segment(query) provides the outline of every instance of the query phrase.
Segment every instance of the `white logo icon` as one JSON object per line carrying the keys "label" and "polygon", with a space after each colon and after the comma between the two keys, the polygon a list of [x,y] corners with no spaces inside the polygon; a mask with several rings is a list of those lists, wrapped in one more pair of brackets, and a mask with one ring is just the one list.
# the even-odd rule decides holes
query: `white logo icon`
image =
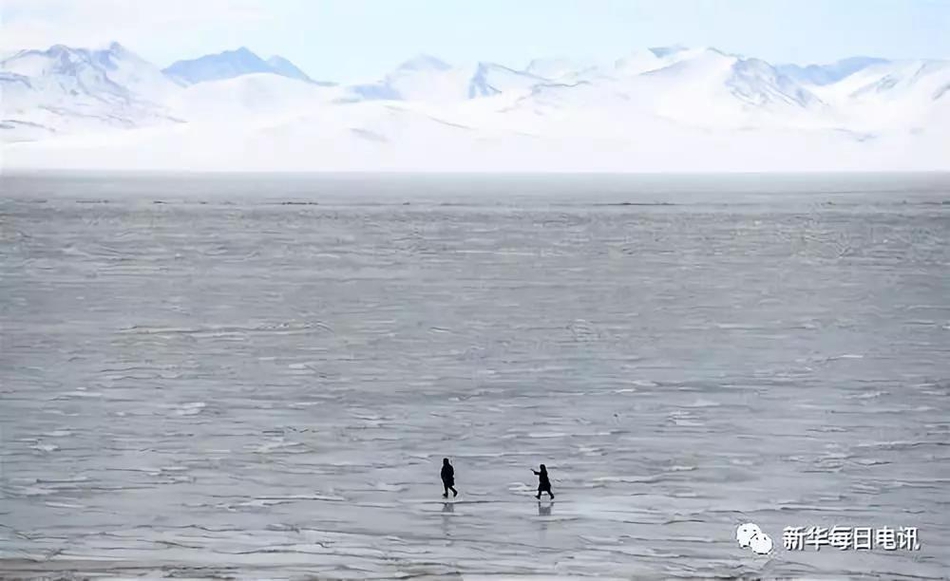
{"label": "white logo icon", "polygon": [[742,548],[750,548],[755,554],[766,555],[772,551],[773,545],[771,538],[765,533],[754,523],[744,523],[739,526],[736,531],[736,538],[738,545]]}

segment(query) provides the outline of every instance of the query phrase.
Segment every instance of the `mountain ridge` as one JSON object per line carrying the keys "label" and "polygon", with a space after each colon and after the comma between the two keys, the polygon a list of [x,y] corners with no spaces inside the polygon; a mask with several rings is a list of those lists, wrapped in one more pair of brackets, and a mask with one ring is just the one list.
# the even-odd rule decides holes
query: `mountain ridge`
{"label": "mountain ridge", "polygon": [[243,45],[237,49],[204,55],[193,59],[178,60],[162,70],[168,76],[184,84],[194,84],[211,81],[224,80],[248,74],[270,73],[307,82],[318,83],[287,59],[278,55],[274,55],[265,60]]}
{"label": "mountain ridge", "polygon": [[[726,53],[713,47],[653,47],[628,53],[612,62],[600,63],[563,57],[533,60],[522,68],[489,61],[455,65],[425,53],[411,57],[374,82],[342,85],[315,81],[290,61],[277,55],[264,59],[246,47],[177,62],[162,70],[116,42],[99,49],[73,48],[59,43],[44,50],[21,50],[0,59],[0,88],[3,92],[0,140],[9,144],[34,142],[8,149],[8,160],[43,149],[46,142],[70,143],[85,151],[100,133],[116,140],[182,139],[184,135],[201,136],[212,150],[228,150],[221,144],[211,146],[216,136],[237,133],[266,150],[280,134],[305,151],[316,144],[360,153],[367,160],[392,147],[393,159],[407,159],[432,147],[498,163],[513,163],[530,149],[539,162],[583,144],[589,150],[610,142],[614,150],[651,158],[638,142],[673,143],[687,156],[710,155],[709,135],[733,144],[775,139],[772,150],[788,150],[801,139],[819,139],[855,158],[876,148],[894,147],[894,156],[911,158],[915,147],[935,148],[938,132],[950,126],[950,62],[938,60],[894,61],[872,57],[855,57],[824,65],[773,64],[758,58]],[[524,145],[503,160],[484,147],[507,148],[511,142]],[[809,149],[796,147],[799,155],[809,155]],[[920,159],[934,158],[928,149]]]}

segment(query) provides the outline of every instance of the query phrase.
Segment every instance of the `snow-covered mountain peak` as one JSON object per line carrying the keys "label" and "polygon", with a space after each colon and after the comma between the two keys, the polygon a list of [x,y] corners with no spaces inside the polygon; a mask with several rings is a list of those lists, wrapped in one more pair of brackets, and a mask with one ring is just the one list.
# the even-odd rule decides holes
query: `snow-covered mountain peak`
{"label": "snow-covered mountain peak", "polygon": [[394,100],[439,103],[459,102],[482,97],[488,97],[511,91],[527,91],[536,84],[548,82],[548,80],[525,71],[519,71],[497,63],[482,62],[469,66],[452,66],[437,58],[427,55],[421,55],[403,63],[381,80],[374,83],[354,86],[349,89],[356,100]]}
{"label": "snow-covered mountain peak", "polygon": [[132,67],[149,70],[149,74],[153,76],[157,73],[161,74],[156,67],[138,55],[117,42],[113,42],[104,48],[97,50],[91,52],[92,58],[105,68],[109,70],[116,71],[124,67],[128,68]]}
{"label": "snow-covered mountain peak", "polygon": [[25,51],[23,52],[43,55],[53,58],[61,58],[70,54],[84,51],[87,49],[77,48],[73,48],[60,44],[51,45],[47,50],[33,50]]}
{"label": "snow-covered mountain peak", "polygon": [[469,83],[468,97],[471,98],[492,96],[512,91],[524,92],[539,84],[550,82],[548,80],[525,71],[517,71],[499,64],[487,62],[482,62],[477,65],[476,70]]}
{"label": "snow-covered mountain peak", "polygon": [[673,46],[657,47],[652,47],[647,50],[658,58],[665,58],[670,57],[688,50],[688,47],[681,45],[671,45]]}
{"label": "snow-covered mountain peak", "polygon": [[854,75],[856,80],[863,83],[849,95],[858,98],[892,99],[904,96],[911,96],[917,101],[935,100],[946,94],[950,85],[950,62],[929,60],[894,62],[889,67],[877,66],[866,69],[865,74]]}
{"label": "snow-covered mountain peak", "polygon": [[185,85],[228,79],[250,74],[267,73],[322,85],[332,84],[316,82],[288,59],[276,54],[265,60],[244,45],[236,49],[207,55],[194,59],[177,61],[163,70],[168,76]]}
{"label": "snow-covered mountain peak", "polygon": [[109,54],[119,58],[133,56],[137,58],[139,57],[135,53],[117,41],[112,41],[93,49],[93,52],[103,54]]}
{"label": "snow-covered mountain peak", "polygon": [[655,71],[659,71],[680,63],[687,63],[673,71],[684,71],[690,68],[706,68],[718,66],[729,66],[738,58],[733,55],[728,55],[717,49],[705,47],[699,48],[691,48],[676,46],[636,50],[615,61],[613,68],[613,73],[622,77],[634,76]]}
{"label": "snow-covered mountain peak", "polygon": [[634,51],[615,61],[613,68],[613,73],[623,76],[635,76],[650,71],[659,69],[669,65],[671,61],[663,57],[658,56],[651,50],[645,50],[641,51]]}
{"label": "snow-covered mountain peak", "polygon": [[56,45],[44,50],[25,50],[3,60],[0,64],[0,89],[3,93],[3,122],[4,135],[13,135],[13,139],[40,138],[63,132],[108,130],[172,121],[162,103],[179,88],[156,67],[120,45],[115,43],[99,50]]}
{"label": "snow-covered mountain peak", "polygon": [[762,106],[772,104],[790,105],[802,107],[817,107],[822,105],[821,100],[796,81],[782,74],[767,62],[759,59],[741,59],[737,58],[732,67],[732,74],[727,82],[733,94],[748,104]]}
{"label": "snow-covered mountain peak", "polygon": [[111,43],[108,47],[96,50],[69,47],[58,43],[45,50],[24,50],[0,62],[0,70],[30,78],[31,82],[39,87],[52,83],[49,89],[63,90],[74,85],[79,85],[71,90],[89,96],[95,96],[104,93],[147,100],[161,95],[172,89],[173,84],[153,65],[118,43]]}
{"label": "snow-covered mountain peak", "polygon": [[658,65],[644,71],[643,75],[658,79],[667,79],[674,82],[692,84],[716,83],[720,82],[722,77],[729,74],[734,66],[740,59],[734,56],[727,55],[719,51],[707,49],[685,49],[660,59]]}
{"label": "snow-covered mountain peak", "polygon": [[431,55],[420,54],[398,65],[393,71],[377,82],[350,87],[351,92],[359,99],[376,100],[395,100],[433,102],[443,102],[467,99],[468,83],[471,72],[451,65]]}
{"label": "snow-covered mountain peak", "polygon": [[209,81],[231,78],[245,74],[268,72],[272,72],[271,67],[257,55],[245,47],[203,56],[196,59],[178,61],[163,70],[167,75],[186,84],[192,84]]}
{"label": "snow-covered mountain peak", "polygon": [[578,68],[572,60],[565,58],[537,58],[530,61],[525,68],[526,73],[552,80],[555,80],[576,71]]}
{"label": "snow-covered mountain peak", "polygon": [[397,67],[397,71],[414,71],[418,72],[427,71],[448,71],[453,67],[442,60],[430,55],[424,54],[420,54],[402,63]]}
{"label": "snow-covered mountain peak", "polygon": [[20,51],[0,62],[0,69],[25,76],[36,76],[70,70],[77,65],[90,60],[90,52],[85,49],[74,49],[58,43],[44,50],[34,49]]}
{"label": "snow-covered mountain peak", "polygon": [[791,64],[784,64],[776,66],[777,70],[790,78],[804,84],[819,86],[824,86],[836,83],[854,74],[873,66],[889,63],[886,59],[860,56],[842,59],[830,64],[819,65],[813,64],[802,66]]}

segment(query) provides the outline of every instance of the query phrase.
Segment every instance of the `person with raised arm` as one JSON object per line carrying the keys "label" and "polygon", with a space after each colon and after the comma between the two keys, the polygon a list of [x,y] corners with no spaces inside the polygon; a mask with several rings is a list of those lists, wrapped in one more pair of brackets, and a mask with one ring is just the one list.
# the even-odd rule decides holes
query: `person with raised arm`
{"label": "person with raised arm", "polygon": [[551,490],[551,485],[547,470],[545,465],[541,463],[539,472],[532,469],[532,472],[539,477],[538,495],[535,498],[540,499],[542,493],[547,491],[547,493],[553,501],[554,496]]}

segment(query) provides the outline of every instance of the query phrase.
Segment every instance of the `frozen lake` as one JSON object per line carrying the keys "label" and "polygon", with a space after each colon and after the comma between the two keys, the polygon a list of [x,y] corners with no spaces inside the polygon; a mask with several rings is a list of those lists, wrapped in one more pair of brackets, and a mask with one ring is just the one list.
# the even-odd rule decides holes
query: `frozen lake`
{"label": "frozen lake", "polygon": [[[474,198],[478,183],[402,178],[389,183],[256,179],[3,178],[0,197],[0,578],[75,572],[115,579],[142,575],[197,578],[372,578],[522,575],[672,578],[759,576],[942,578],[950,565],[950,180],[917,177],[770,182],[765,178],[715,182],[570,178],[483,183],[490,196]],[[783,526],[917,526],[920,551],[784,550]],[[777,544],[771,557],[756,556],[735,546],[734,528],[747,520],[758,524]],[[456,503],[442,503],[439,473],[442,456],[452,457],[461,494]],[[548,465],[557,498],[553,504],[535,502],[533,467]]]}

